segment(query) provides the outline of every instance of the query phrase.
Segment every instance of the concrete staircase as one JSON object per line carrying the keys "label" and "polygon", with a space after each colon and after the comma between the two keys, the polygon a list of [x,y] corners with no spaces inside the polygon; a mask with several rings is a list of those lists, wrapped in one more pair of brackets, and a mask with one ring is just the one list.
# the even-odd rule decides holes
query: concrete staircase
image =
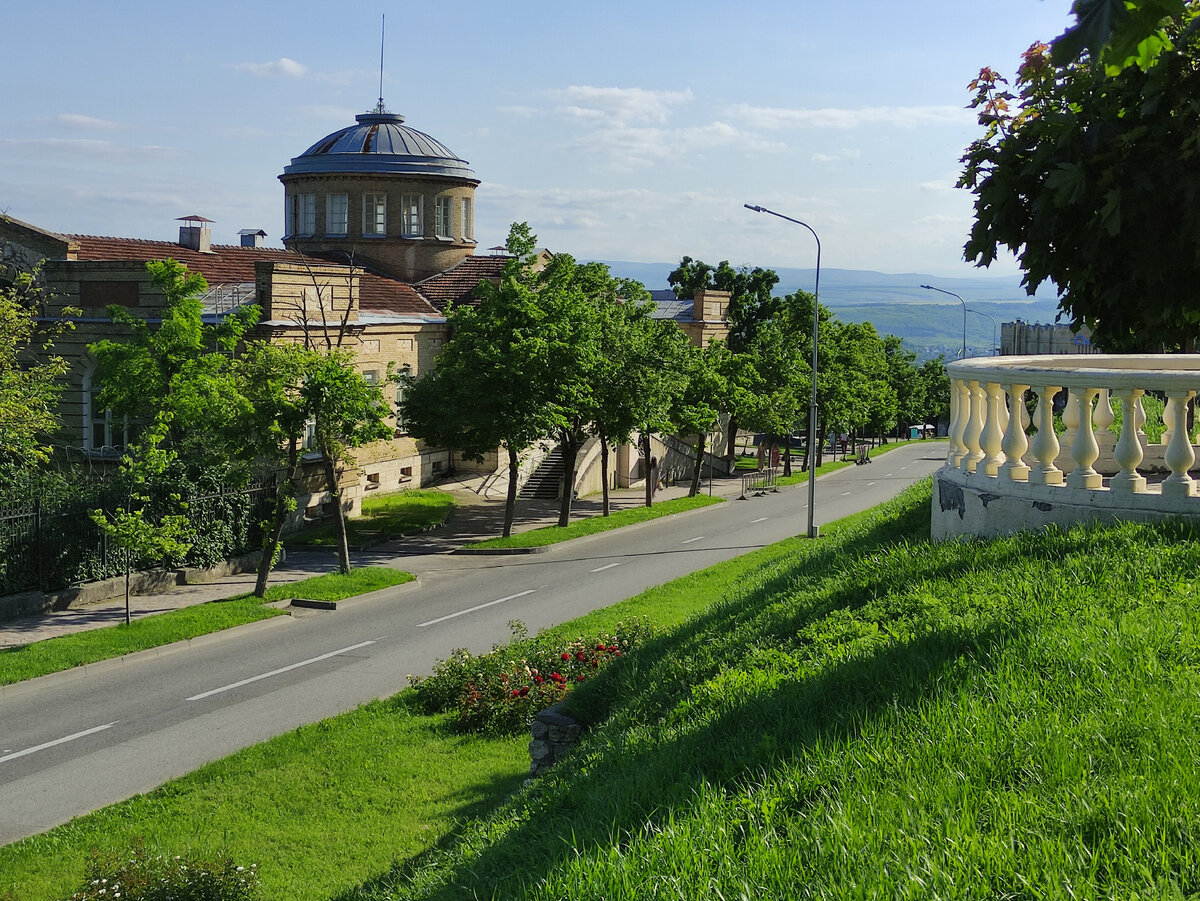
{"label": "concrete staircase", "polygon": [[564,464],[562,451],[557,447],[544,458],[522,487],[519,493],[520,499],[557,499],[560,495],[560,490],[564,472]]}

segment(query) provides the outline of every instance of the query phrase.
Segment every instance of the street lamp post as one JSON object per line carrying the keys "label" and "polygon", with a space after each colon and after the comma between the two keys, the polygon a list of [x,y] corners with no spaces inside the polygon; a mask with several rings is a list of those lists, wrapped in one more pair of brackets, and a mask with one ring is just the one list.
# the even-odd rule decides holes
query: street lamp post
{"label": "street lamp post", "polygon": [[996,340],[997,326],[997,320],[990,315],[974,309],[969,309],[966,311],[982,316],[991,320],[993,325],[993,333],[992,356],[997,355],[997,344]]}
{"label": "street lamp post", "polygon": [[804,222],[757,205],[744,204],[744,207],[752,211],[769,214],[804,227],[813,235],[817,245],[816,274],[814,289],[813,342],[811,367],[812,375],[812,387],[808,426],[808,449],[809,471],[808,538],[818,538],[818,530],[815,524],[815,472],[817,455],[816,438],[816,421],[818,413],[817,392],[819,318],[819,287],[821,252],[821,242],[816,232],[811,226]]}
{"label": "street lamp post", "polygon": [[962,346],[961,359],[966,359],[966,316],[967,308],[965,300],[959,294],[929,285],[921,285],[920,287],[924,289],[937,291],[957,298],[963,306],[963,342]]}

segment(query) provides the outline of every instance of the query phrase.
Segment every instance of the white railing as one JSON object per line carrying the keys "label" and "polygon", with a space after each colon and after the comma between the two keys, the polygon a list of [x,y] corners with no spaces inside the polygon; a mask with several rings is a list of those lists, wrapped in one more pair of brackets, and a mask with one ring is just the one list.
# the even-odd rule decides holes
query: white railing
{"label": "white railing", "polygon": [[[951,382],[950,449],[942,473],[966,486],[1001,497],[1017,495],[1110,507],[1137,507],[1148,504],[1158,512],[1200,512],[1200,503],[1183,500],[1198,497],[1197,481],[1190,474],[1198,458],[1188,432],[1188,408],[1200,385],[1200,355],[1105,355],[1098,354],[969,359],[946,365]],[[1152,445],[1146,440],[1143,398],[1149,391],[1165,398],[1162,441]],[[1065,429],[1060,438],[1053,424],[1056,397]],[[1112,434],[1114,399],[1121,413],[1119,437]],[[1036,398],[1033,415],[1028,415],[1026,399]]]}

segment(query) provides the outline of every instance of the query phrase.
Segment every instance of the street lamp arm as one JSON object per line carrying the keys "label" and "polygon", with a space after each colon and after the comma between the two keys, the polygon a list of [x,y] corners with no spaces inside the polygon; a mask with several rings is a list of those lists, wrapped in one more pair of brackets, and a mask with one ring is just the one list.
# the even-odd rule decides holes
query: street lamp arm
{"label": "street lamp arm", "polygon": [[808,513],[808,538],[818,538],[818,531],[815,521],[815,473],[817,453],[816,442],[816,421],[818,414],[818,388],[817,383],[818,365],[819,313],[819,286],[821,259],[821,242],[815,230],[806,223],[764,207],[746,203],[743,207],[754,212],[767,213],[776,217],[804,227],[813,235],[817,247],[813,321],[811,374],[812,392],[808,425],[808,451],[809,470],[808,491],[809,496]]}
{"label": "street lamp arm", "polygon": [[930,285],[920,285],[921,289],[933,290],[957,298],[963,306],[963,341],[962,345],[961,358],[966,359],[966,318],[967,308],[966,301],[959,295],[953,292]]}

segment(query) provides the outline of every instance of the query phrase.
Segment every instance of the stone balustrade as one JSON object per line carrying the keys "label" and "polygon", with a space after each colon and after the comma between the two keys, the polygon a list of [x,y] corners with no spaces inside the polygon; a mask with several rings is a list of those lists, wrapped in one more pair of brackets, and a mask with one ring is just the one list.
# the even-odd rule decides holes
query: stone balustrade
{"label": "stone balustrade", "polygon": [[[932,528],[935,539],[966,535],[995,535],[1053,524],[1063,526],[1085,520],[1146,520],[1173,517],[1200,518],[1200,488],[1191,473],[1198,457],[1188,431],[1189,406],[1200,387],[1200,355],[1090,355],[991,357],[959,361],[946,365],[951,383],[950,445],[945,466],[935,475]],[[1146,440],[1143,399],[1148,392],[1165,399],[1162,439],[1154,445]],[[1065,431],[1059,436],[1054,427],[1054,410],[1060,410]],[[1119,435],[1113,435],[1114,403],[1121,414]]]}

